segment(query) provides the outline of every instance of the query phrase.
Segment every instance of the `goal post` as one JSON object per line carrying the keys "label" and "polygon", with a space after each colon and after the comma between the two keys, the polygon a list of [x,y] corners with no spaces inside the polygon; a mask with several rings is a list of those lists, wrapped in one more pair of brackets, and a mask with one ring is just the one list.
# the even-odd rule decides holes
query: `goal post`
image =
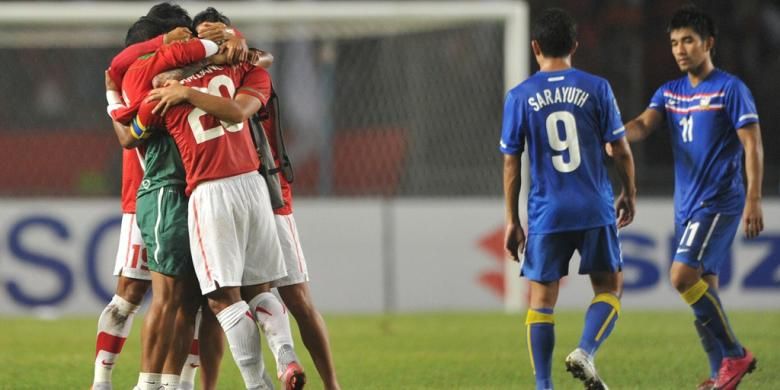
{"label": "goal post", "polygon": [[[391,145],[397,132],[407,138],[377,161],[359,162],[341,178],[321,174],[308,185],[306,174],[300,176],[300,193],[321,195],[384,196],[479,196],[494,202],[500,194],[500,164],[496,164],[502,100],[506,92],[529,75],[529,6],[525,1],[279,2],[179,2],[192,15],[212,5],[230,18],[252,44],[259,42],[282,48],[276,59],[282,68],[302,69],[310,78],[290,76],[280,80],[272,68],[277,85],[308,83],[315,86],[310,96],[295,97],[297,105],[288,105],[286,124],[299,130],[314,122],[318,130],[300,137],[292,152],[303,156],[316,155],[314,163],[322,173],[342,163],[339,147],[332,147],[336,137],[344,147],[365,145],[362,137],[346,137],[362,131],[371,140]],[[10,108],[5,126],[22,132],[32,128],[47,134],[81,126],[94,129],[106,126],[102,100],[102,72],[113,53],[120,49],[128,26],[158,2],[74,2],[0,2],[0,54],[6,72],[23,72],[8,78],[6,89],[35,88],[42,97],[36,112],[25,106]],[[513,313],[526,305],[516,262],[505,262],[505,308]],[[78,195],[84,189],[49,183],[31,190],[23,183],[2,193],[13,195]],[[43,77],[16,56],[20,53],[32,57],[47,51],[49,60],[64,68],[60,77],[54,72]],[[316,42],[314,65],[286,59],[299,52],[284,45],[291,42]],[[396,166],[401,158],[410,166],[405,173],[379,178],[365,174],[361,165],[376,164],[383,169]],[[103,195],[105,185],[92,179],[111,176],[96,168],[83,179],[85,187]],[[423,147],[433,144],[453,151],[432,153]],[[97,136],[92,149],[113,148]],[[528,183],[528,163],[524,157],[523,183]],[[523,188],[521,204],[527,199],[527,185]],[[465,109],[461,104],[466,97],[473,100]],[[404,66],[393,69],[395,60],[404,61]],[[84,157],[73,154],[74,166]],[[77,101],[77,115],[68,115]],[[357,86],[343,92],[346,83]],[[305,106],[305,111],[295,112],[296,106]],[[464,153],[473,161],[462,161]],[[89,82],[87,74],[96,76]]]}

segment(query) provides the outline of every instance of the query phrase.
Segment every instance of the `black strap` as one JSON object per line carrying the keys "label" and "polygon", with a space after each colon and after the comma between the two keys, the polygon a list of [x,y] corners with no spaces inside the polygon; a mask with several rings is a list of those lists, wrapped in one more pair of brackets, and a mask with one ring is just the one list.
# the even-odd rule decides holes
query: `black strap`
{"label": "black strap", "polygon": [[275,91],[272,91],[272,95],[269,103],[272,103],[274,112],[273,111],[274,119],[274,130],[276,137],[276,150],[280,165],[279,169],[284,177],[289,183],[293,183],[294,179],[294,171],[284,143],[282,117],[279,99]]}

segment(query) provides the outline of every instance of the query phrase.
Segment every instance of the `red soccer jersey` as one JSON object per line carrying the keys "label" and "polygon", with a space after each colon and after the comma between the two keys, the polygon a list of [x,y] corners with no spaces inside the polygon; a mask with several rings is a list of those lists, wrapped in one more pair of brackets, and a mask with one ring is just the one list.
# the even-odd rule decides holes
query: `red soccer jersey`
{"label": "red soccer jersey", "polygon": [[[278,104],[278,99],[274,103],[263,107],[261,113],[264,118],[262,121],[262,125],[270,145],[274,160],[277,167],[281,166],[279,154],[277,147],[277,142],[275,128],[275,118],[273,114],[274,110],[273,104]],[[287,215],[292,214],[292,190],[290,184],[281,172],[277,173],[278,177],[279,177],[284,206],[274,210],[274,214],[281,215]]]}
{"label": "red soccer jersey", "polygon": [[[140,164],[140,158],[136,149],[131,150],[123,150],[122,161],[122,177],[121,206],[123,213],[135,213],[136,209],[136,194],[143,177],[143,170]],[[114,57],[108,70],[109,75],[116,85],[121,86],[125,74],[132,63],[141,55],[157,50],[163,44],[163,36],[161,35],[150,40],[129,46],[123,50],[118,55]]]}
{"label": "red soccer jersey", "polygon": [[122,81],[122,91],[126,106],[112,111],[112,118],[116,121],[127,125],[135,115],[144,97],[153,89],[152,82],[156,75],[165,71],[181,67],[205,58],[206,54],[205,46],[199,39],[192,39],[187,41],[183,41],[161,46],[157,51],[138,58],[128,69]]}
{"label": "red soccer jersey", "polygon": [[[129,105],[128,96],[144,96],[150,90],[153,78],[160,72],[196,61],[205,56],[205,50],[199,40],[191,40],[186,42],[169,45],[162,45],[164,37],[160,36],[151,40],[132,45],[125,49],[113,59],[109,71],[109,75],[113,81],[122,87],[125,102]],[[123,213],[135,213],[137,192],[143,177],[143,172],[138,149],[123,150],[121,204]],[[139,60],[138,56],[155,51],[155,55]],[[131,119],[134,112],[128,108],[123,110]],[[122,122],[115,115],[114,120]],[[161,70],[154,72],[155,68]],[[176,61],[187,61],[181,63]],[[140,103],[140,99],[135,99]]]}
{"label": "red soccer jersey", "polygon": [[[259,166],[259,160],[252,140],[247,121],[235,124],[220,121],[216,118],[189,104],[182,104],[174,107],[168,112],[163,120],[150,112],[158,102],[150,102],[141,105],[138,112],[138,121],[145,127],[163,124],[175,141],[180,152],[185,169],[187,182],[186,194],[189,195],[200,182],[229,177],[257,170]],[[237,94],[246,94],[256,97],[265,105],[271,94],[271,80],[269,74],[262,68],[243,63],[235,66],[210,66],[183,81],[184,85],[212,94],[232,98]]]}
{"label": "red soccer jersey", "polygon": [[136,194],[143,178],[143,169],[141,165],[139,153],[137,149],[123,149],[122,162],[122,177],[121,200],[122,213],[136,213]]}

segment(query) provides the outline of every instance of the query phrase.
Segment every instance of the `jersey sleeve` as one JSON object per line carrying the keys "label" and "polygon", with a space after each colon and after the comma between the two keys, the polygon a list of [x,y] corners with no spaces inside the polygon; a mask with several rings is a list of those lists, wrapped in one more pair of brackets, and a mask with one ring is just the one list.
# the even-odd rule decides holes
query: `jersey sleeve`
{"label": "jersey sleeve", "polygon": [[160,48],[163,44],[164,35],[161,35],[149,40],[128,46],[113,58],[108,70],[109,75],[116,85],[121,86],[123,78],[128,69],[137,58],[144,54],[153,52]]}
{"label": "jersey sleeve", "polygon": [[154,75],[161,72],[176,68],[182,67],[191,63],[198,61],[216,53],[218,47],[214,42],[207,40],[195,39],[191,39],[186,41],[176,42],[166,45],[162,45],[157,52],[154,67],[151,71]]}
{"label": "jersey sleeve", "polygon": [[513,155],[522,153],[524,149],[524,131],[525,125],[523,120],[524,116],[525,105],[520,101],[516,95],[510,91],[507,95],[505,101],[502,125],[502,130],[499,150],[503,153]]}
{"label": "jersey sleeve", "polygon": [[260,67],[248,65],[243,65],[252,67],[248,71],[244,76],[241,85],[236,92],[236,96],[243,94],[249,95],[255,97],[260,100],[263,106],[265,106],[270,98],[272,93],[272,85],[270,76],[266,70]]}
{"label": "jersey sleeve", "polygon": [[663,85],[658,88],[652,97],[648,106],[649,109],[653,109],[662,113],[665,114],[665,104],[664,91],[665,87]]}
{"label": "jersey sleeve", "polygon": [[752,94],[744,83],[740,79],[735,79],[728,85],[725,96],[726,110],[734,129],[739,129],[753,123],[757,123],[759,119]]}
{"label": "jersey sleeve", "polygon": [[600,101],[600,108],[601,116],[602,141],[605,143],[612,142],[625,136],[625,128],[623,124],[618,104],[611,87],[609,83],[604,80],[602,91],[602,95]]}

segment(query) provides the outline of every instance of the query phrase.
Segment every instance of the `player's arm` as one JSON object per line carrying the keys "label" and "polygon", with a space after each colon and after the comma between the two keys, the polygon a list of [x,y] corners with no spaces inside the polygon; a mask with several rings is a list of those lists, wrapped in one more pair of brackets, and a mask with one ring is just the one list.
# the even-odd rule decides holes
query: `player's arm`
{"label": "player's arm", "polygon": [[150,53],[156,51],[164,44],[172,43],[172,42],[184,39],[192,34],[187,27],[177,27],[167,33],[143,42],[141,42],[128,46],[113,58],[110,65],[109,72],[113,80],[117,85],[121,85],[121,81],[128,69],[136,59],[144,54]]}
{"label": "player's arm", "polygon": [[659,111],[652,108],[648,108],[640,115],[625,124],[626,135],[629,142],[635,142],[643,140],[660,126],[663,120],[663,114]]}
{"label": "player's arm", "polygon": [[743,214],[743,224],[747,238],[755,238],[763,229],[763,215],[761,206],[763,171],[763,148],[760,127],[758,122],[753,122],[737,130],[737,134],[742,144],[745,151],[745,170],[747,178],[747,187],[746,202]]}
{"label": "player's arm", "polygon": [[632,222],[635,215],[636,196],[637,192],[635,181],[635,172],[633,156],[628,142],[626,137],[621,137],[609,143],[612,150],[612,157],[618,172],[622,190],[616,202],[615,206],[618,218],[617,223],[618,229],[628,225]]}
{"label": "player's arm", "polygon": [[503,180],[505,207],[505,222],[506,226],[505,239],[505,246],[514,261],[519,261],[518,251],[523,251],[525,244],[525,234],[522,227],[519,215],[519,197],[521,186],[521,154],[504,154],[503,176]]}
{"label": "player's arm", "polygon": [[169,108],[183,102],[187,102],[223,121],[234,123],[242,122],[247,119],[262,107],[262,102],[257,98],[247,99],[247,94],[236,94],[235,100],[202,92],[192,88],[184,86],[175,81],[168,81],[165,87],[152,90],[144,102],[157,102],[152,113],[164,116]]}
{"label": "player's arm", "polygon": [[143,143],[143,139],[133,137],[131,133],[131,126],[125,126],[118,122],[112,121],[114,130],[117,137],[121,146],[127,149],[131,149],[136,147]]}

